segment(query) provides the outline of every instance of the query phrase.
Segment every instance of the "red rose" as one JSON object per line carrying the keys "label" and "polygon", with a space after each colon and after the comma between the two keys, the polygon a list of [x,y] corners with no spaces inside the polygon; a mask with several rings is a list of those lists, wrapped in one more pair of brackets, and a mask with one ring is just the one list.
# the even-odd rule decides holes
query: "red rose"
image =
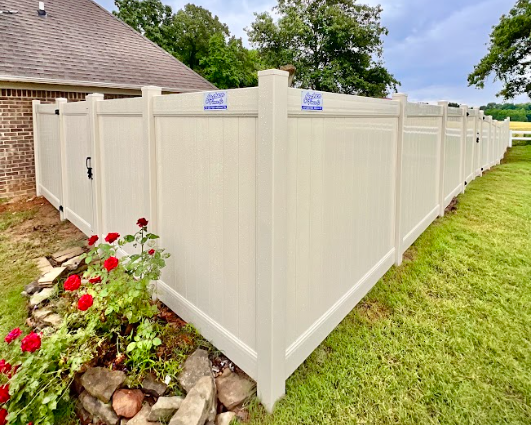
{"label": "red rose", "polygon": [[109,272],[118,266],[119,260],[115,257],[110,257],[104,261],[104,268]]}
{"label": "red rose", "polygon": [[64,289],[67,291],[74,291],[78,289],[81,285],[81,280],[79,276],[74,274],[74,275],[69,276],[66,280],[64,284]]}
{"label": "red rose", "polygon": [[90,246],[94,245],[98,240],[100,238],[96,235],[91,236],[88,240],[88,245]]}
{"label": "red rose", "polygon": [[154,255],[155,254],[155,250],[154,249],[150,249],[148,252],[149,255]]}
{"label": "red rose", "polygon": [[5,403],[9,400],[10,396],[9,395],[9,385],[8,384],[0,386],[0,404]]}
{"label": "red rose", "polygon": [[8,413],[6,409],[0,409],[0,425],[6,425],[7,423],[6,416],[7,418]]}
{"label": "red rose", "polygon": [[5,342],[9,344],[10,343],[14,340],[18,338],[22,333],[22,331],[18,327],[9,332],[9,333],[5,338]]}
{"label": "red rose", "polygon": [[109,243],[113,243],[115,241],[120,237],[119,233],[110,233],[105,237],[105,241]]}
{"label": "red rose", "polygon": [[33,353],[41,347],[41,338],[39,334],[35,334],[33,331],[24,338],[23,339],[21,344],[21,348],[23,352],[29,352]]}
{"label": "red rose", "polygon": [[89,279],[89,282],[94,284],[95,283],[101,283],[102,279],[101,276],[96,276],[96,277]]}
{"label": "red rose", "polygon": [[138,218],[137,224],[138,226],[142,228],[142,227],[146,227],[148,225],[148,221],[144,218],[140,218],[139,220]]}
{"label": "red rose", "polygon": [[3,360],[0,360],[0,374],[4,374],[9,375],[10,371],[11,373],[12,366],[8,363],[7,363],[5,359],[1,359]]}
{"label": "red rose", "polygon": [[85,295],[81,296],[78,302],[78,309],[82,311],[85,311],[93,305],[93,297],[89,294],[83,294]]}

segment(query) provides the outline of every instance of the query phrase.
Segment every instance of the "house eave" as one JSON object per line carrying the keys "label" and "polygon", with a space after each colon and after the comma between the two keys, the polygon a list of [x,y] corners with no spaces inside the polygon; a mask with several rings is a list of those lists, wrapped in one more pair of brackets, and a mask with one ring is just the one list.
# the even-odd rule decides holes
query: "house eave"
{"label": "house eave", "polygon": [[[93,81],[65,80],[61,80],[48,78],[16,76],[0,74],[0,82],[26,83],[62,86],[85,87],[93,87],[107,89],[114,89],[125,90],[140,91],[143,86],[141,85],[126,84],[112,83]],[[162,91],[168,93],[179,93],[199,91],[204,91],[204,89],[199,89],[175,87],[161,87]]]}

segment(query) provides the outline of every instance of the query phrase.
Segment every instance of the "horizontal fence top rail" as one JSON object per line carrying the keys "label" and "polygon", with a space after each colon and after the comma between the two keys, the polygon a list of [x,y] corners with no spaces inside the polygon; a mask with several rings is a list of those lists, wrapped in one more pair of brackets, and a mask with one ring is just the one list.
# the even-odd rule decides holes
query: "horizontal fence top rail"
{"label": "horizontal fence top rail", "polygon": [[463,116],[463,109],[460,108],[450,107],[448,109],[448,116],[459,116],[457,117]]}
{"label": "horizontal fence top rail", "polygon": [[443,108],[442,106],[426,104],[422,103],[414,103],[408,102],[406,106],[406,116],[422,116],[443,117]]}
{"label": "horizontal fence top rail", "polygon": [[[294,115],[312,117],[326,116],[341,117],[368,117],[372,116],[381,117],[398,117],[400,108],[399,102],[393,100],[383,99],[378,99],[352,95],[322,92],[317,92],[292,88],[288,88],[288,116]],[[306,110],[302,109],[304,97],[315,93],[322,96],[322,110]]]}
{"label": "horizontal fence top rail", "polygon": [[[258,116],[258,87],[251,88],[224,90],[181,94],[156,96],[153,101],[153,116],[213,116],[217,115]],[[225,108],[223,109],[208,109],[214,107]]]}
{"label": "horizontal fence top rail", "polygon": [[100,115],[104,115],[125,116],[127,115],[140,116],[142,115],[144,103],[142,97],[132,98],[116,99],[101,101],[97,102],[96,114]]}

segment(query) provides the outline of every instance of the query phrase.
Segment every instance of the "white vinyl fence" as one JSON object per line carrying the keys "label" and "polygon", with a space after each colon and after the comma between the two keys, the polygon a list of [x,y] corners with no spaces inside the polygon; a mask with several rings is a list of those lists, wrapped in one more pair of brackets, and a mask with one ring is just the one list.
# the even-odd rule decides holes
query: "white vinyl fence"
{"label": "white vinyl fence", "polygon": [[134,232],[137,217],[148,217],[152,230],[161,236],[160,242],[172,255],[156,290],[159,298],[190,323],[257,381],[259,396],[269,410],[285,390],[285,381],[394,263],[401,264],[402,254],[468,184],[501,159],[509,144],[508,122],[497,123],[476,109],[409,103],[406,95],[396,94],[392,101],[288,88],[288,73],[271,69],[259,73],[259,87],[215,92],[162,95],[159,88],[145,87],[141,98],[104,101],[102,95],[90,95],[86,102],[68,103],[59,98],[56,105],[34,105],[37,190],[87,235],[116,231],[122,234]]}

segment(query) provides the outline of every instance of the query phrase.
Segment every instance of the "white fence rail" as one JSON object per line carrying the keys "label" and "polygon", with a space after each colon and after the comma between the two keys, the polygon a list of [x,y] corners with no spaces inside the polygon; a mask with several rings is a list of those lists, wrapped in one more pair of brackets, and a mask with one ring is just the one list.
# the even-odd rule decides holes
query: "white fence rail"
{"label": "white fence rail", "polygon": [[527,141],[531,140],[531,130],[513,130],[511,131],[510,132],[510,138],[509,147],[512,147],[513,143],[514,140],[521,141]]}
{"label": "white fence rail", "polygon": [[320,92],[322,110],[306,110],[300,105],[307,91],[287,87],[287,72],[272,70],[259,73],[259,87],[225,91],[227,109],[205,110],[205,92],[162,96],[159,88],[145,87],[141,98],[104,101],[101,95],[90,95],[87,101],[69,104],[59,98],[56,105],[34,105],[37,190],[87,235],[117,231],[123,234],[132,232],[137,218],[146,215],[163,245],[173,254],[157,286],[159,297],[182,317],[196,325],[200,331],[258,382],[259,396],[269,409],[284,392],[285,379],[294,371],[393,264],[400,264],[405,251],[469,182],[500,161],[510,141],[508,122],[498,123],[474,109],[411,103],[401,94],[387,100]]}

